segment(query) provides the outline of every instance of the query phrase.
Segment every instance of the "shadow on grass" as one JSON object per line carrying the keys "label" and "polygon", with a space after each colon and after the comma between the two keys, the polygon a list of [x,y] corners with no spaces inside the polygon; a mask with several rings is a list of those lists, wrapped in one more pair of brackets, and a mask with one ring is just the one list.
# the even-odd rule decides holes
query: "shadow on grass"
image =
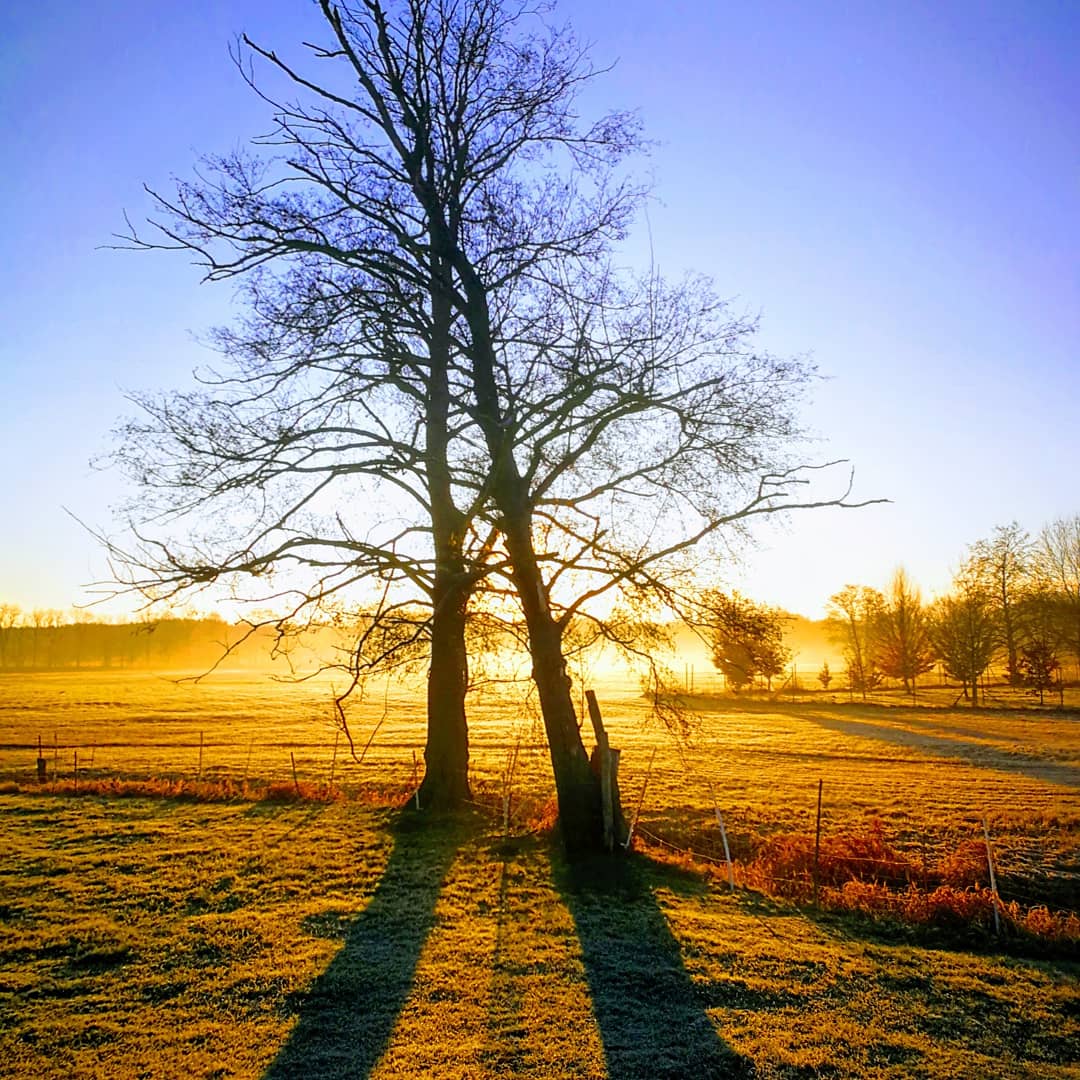
{"label": "shadow on grass", "polygon": [[[790,715],[841,734],[894,746],[904,747],[942,758],[955,758],[975,767],[1022,775],[1037,780],[1080,789],[1080,769],[1073,765],[998,748],[987,744],[935,733],[928,728],[974,737],[983,734],[943,722],[955,715],[951,710],[927,710],[927,718],[916,717],[914,708],[894,707],[874,704],[832,705],[813,703],[768,703],[738,700],[731,702],[713,698],[685,696],[679,700],[697,712],[746,712]],[[792,752],[791,756],[805,756],[800,752]],[[1012,710],[1019,718],[1020,710]]]}
{"label": "shadow on grass", "polygon": [[298,1024],[264,1075],[264,1080],[360,1078],[368,1077],[386,1050],[399,1015],[411,991],[420,954],[435,921],[435,906],[446,874],[463,836],[461,824],[437,824],[403,812],[393,825],[394,843],[388,863],[366,908],[347,926],[343,948],[300,1000]]}
{"label": "shadow on grass", "polygon": [[943,758],[957,758],[972,766],[1008,773],[1017,773],[1038,781],[1054,783],[1080,789],[1080,769],[1074,766],[996,749],[985,745],[864,721],[808,713],[804,718],[828,730],[860,738],[909,747]]}
{"label": "shadow on grass", "polygon": [[556,885],[574,919],[610,1080],[661,1080],[751,1077],[754,1073],[752,1064],[722,1041],[705,1011],[705,995],[694,985],[683,964],[680,948],[652,891],[656,883],[682,891],[702,888],[697,878],[674,869],[652,866],[635,857],[567,864],[556,854],[553,859]]}

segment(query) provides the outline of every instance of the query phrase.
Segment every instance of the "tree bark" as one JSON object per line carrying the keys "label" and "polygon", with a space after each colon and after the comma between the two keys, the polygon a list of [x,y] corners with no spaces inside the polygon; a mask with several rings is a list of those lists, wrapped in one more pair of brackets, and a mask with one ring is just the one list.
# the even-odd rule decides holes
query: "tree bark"
{"label": "tree bark", "polygon": [[424,753],[425,773],[419,792],[419,806],[422,811],[453,809],[470,797],[468,777],[469,749],[465,703],[468,681],[468,667],[465,633],[468,592],[452,583],[441,588],[436,586],[436,616],[432,622],[431,650],[427,692],[427,739]]}
{"label": "tree bark", "polygon": [[538,691],[558,798],[560,827],[565,847],[570,854],[585,854],[603,850],[603,821],[600,781],[591,768],[580,734],[562,647],[562,630],[550,612],[546,591],[535,555],[530,526],[531,515],[526,510],[515,522],[506,521],[507,547],[513,563],[513,579],[520,599],[528,630],[533,679]]}
{"label": "tree bark", "polygon": [[449,383],[451,313],[445,287],[445,264],[433,255],[430,267],[432,277],[430,291],[432,318],[426,418],[426,470],[435,555],[435,570],[432,597],[431,648],[427,695],[428,724],[425,751],[425,775],[419,791],[420,810],[454,809],[470,796],[468,777],[469,748],[465,701],[468,688],[468,659],[466,635],[467,610],[472,587],[463,556],[465,521],[454,502],[448,455],[450,398]]}

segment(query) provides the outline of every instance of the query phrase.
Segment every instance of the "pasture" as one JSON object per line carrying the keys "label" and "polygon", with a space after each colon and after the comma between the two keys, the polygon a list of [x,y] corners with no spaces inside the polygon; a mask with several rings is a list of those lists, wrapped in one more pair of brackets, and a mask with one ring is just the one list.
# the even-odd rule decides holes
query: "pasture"
{"label": "pasture", "polygon": [[[818,780],[822,781],[824,830],[859,828],[878,819],[896,844],[927,859],[966,839],[980,837],[986,819],[1005,878],[1060,880],[1063,890],[1080,874],[1080,722],[1074,714],[1022,709],[1005,711],[865,705],[830,696],[793,702],[701,695],[680,698],[683,725],[658,719],[637,686],[605,679],[595,683],[613,746],[622,748],[621,789],[628,813],[639,808],[642,829],[716,856],[721,851],[715,812],[720,809],[736,852],[745,853],[756,837],[814,826]],[[144,673],[0,676],[0,780],[32,782],[39,736],[50,777],[73,778],[76,752],[83,780],[108,776],[292,782],[293,770],[303,783],[337,785],[347,792],[369,786],[411,789],[423,764],[423,697],[418,688],[389,683],[346,707],[356,757],[337,733],[329,679],[292,683],[232,672],[199,682]],[[508,752],[518,750],[511,804],[518,819],[528,818],[555,795],[538,710],[530,697],[496,686],[477,693],[470,705],[471,773],[476,793],[501,793]]]}
{"label": "pasture", "polygon": [[[443,828],[428,829],[412,814],[351,799],[282,805],[245,797],[222,803],[35,790],[38,735],[50,772],[70,780],[77,750],[81,777],[188,777],[205,779],[273,779],[323,784],[357,796],[381,784],[408,793],[424,741],[418,693],[393,685],[349,709],[359,764],[335,738],[328,684],[287,685],[231,674],[198,684],[98,673],[0,678],[0,972],[0,1056],[7,1076],[323,1077],[1080,1076],[1079,967],[1071,960],[984,945],[972,950],[863,920],[799,910],[686,869],[635,857],[610,874],[566,866],[547,837],[530,832],[553,792],[531,702],[492,690],[472,710],[473,783],[482,807]],[[723,813],[736,860],[769,835],[813,828],[818,780],[822,780],[825,836],[878,822],[898,848],[931,862],[990,828],[1004,898],[1075,907],[1080,866],[1080,723],[1066,714],[869,708],[828,700],[793,704],[686,697],[690,726],[673,735],[633,686],[597,685],[612,743],[622,748],[621,794],[643,834],[718,857],[717,808]],[[499,810],[507,752],[519,750],[507,836]]]}

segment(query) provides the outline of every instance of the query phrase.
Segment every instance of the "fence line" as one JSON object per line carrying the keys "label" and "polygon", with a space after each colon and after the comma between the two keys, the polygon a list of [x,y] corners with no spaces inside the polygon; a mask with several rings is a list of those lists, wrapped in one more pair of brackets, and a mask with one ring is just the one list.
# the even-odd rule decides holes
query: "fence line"
{"label": "fence line", "polygon": [[[201,731],[198,741],[136,742],[69,742],[4,744],[0,749],[7,760],[1,773],[33,781],[42,775],[33,767],[43,762],[50,768],[52,780],[78,777],[84,787],[96,778],[143,778],[167,772],[182,780],[185,774],[206,780],[258,780],[271,783],[290,780],[298,792],[301,782],[333,785],[335,777],[345,786],[359,781],[357,762],[347,758],[342,762],[331,740],[270,742],[206,740]],[[502,812],[493,811],[495,819],[502,818],[504,831],[521,822],[528,800],[516,800],[513,813],[509,813],[516,771],[507,778],[505,760],[500,770],[497,751],[518,748],[523,758],[522,770],[535,769],[546,744],[508,737],[483,746],[490,760],[473,773],[474,781],[495,791],[501,782]],[[1039,905],[1047,901],[1028,890],[1045,882],[1049,890],[1067,891],[1075,885],[1080,899],[1080,875],[1064,871],[1047,872],[1037,866],[1017,866],[999,849],[997,866],[1001,898]],[[420,740],[394,740],[379,744],[365,764],[365,779],[376,773],[385,781],[415,784],[419,778],[411,754],[421,746]],[[872,864],[901,871],[928,866],[924,839],[905,840],[889,837],[888,844],[900,853],[910,852],[910,858],[842,855],[844,862]],[[640,821],[644,806],[645,787],[635,817],[635,833],[646,841],[718,867],[728,867],[727,859],[660,835],[655,822]],[[678,772],[702,784],[701,806],[687,802],[669,809],[709,820],[713,809],[719,812],[710,781],[684,757],[680,768],[660,769],[654,766],[639,773],[638,779],[652,772]],[[847,799],[868,790],[880,795],[880,785],[846,780],[841,785]],[[126,765],[108,762],[109,750],[129,751],[139,759]],[[1049,797],[1070,807],[1074,799],[1080,811],[1080,792],[1050,792]],[[149,761],[155,751],[189,751],[188,755],[169,754],[165,763]],[[728,831],[739,824],[739,810],[727,807]],[[322,750],[317,760],[304,756],[296,760],[296,750]],[[971,778],[971,790],[985,793],[985,779]],[[804,885],[803,879],[777,879],[779,884]],[[965,827],[982,817],[972,809]],[[834,810],[826,806],[826,821],[835,822]],[[1016,888],[1010,880],[1015,876],[1028,887]],[[19,768],[12,769],[12,755],[19,755]],[[227,763],[214,763],[217,755],[229,758]],[[486,803],[476,802],[476,806],[492,811]],[[698,831],[709,838],[699,821]],[[20,757],[26,752],[25,767]]]}
{"label": "fence line", "polygon": [[[285,756],[290,751],[321,749],[333,754],[333,743],[327,739],[290,739],[278,742],[249,739],[242,741],[204,739],[201,732],[198,740],[173,740],[162,742],[94,741],[54,740],[45,748],[51,750],[55,765],[61,752],[90,750],[95,753],[110,750],[133,751],[191,750],[196,760],[200,749],[246,751],[250,748],[279,751]],[[981,771],[1014,773],[959,756],[928,755],[916,758],[899,755],[879,756],[765,749],[755,750],[741,749],[729,754],[727,759],[738,758],[750,761],[762,757],[778,757],[825,762],[849,762],[859,765],[904,765],[919,766],[931,764],[949,769],[965,765]],[[525,752],[547,751],[547,744],[542,741],[529,742],[508,737],[504,740],[484,742],[482,748],[492,753],[497,751],[503,753],[517,745]],[[422,749],[423,739],[393,739],[376,743],[378,751]],[[1034,768],[1078,768],[1070,762],[1052,758],[1030,757],[1024,760]],[[34,741],[0,743],[0,753],[15,754],[38,749]],[[880,790],[876,783],[852,781],[845,778],[844,787]],[[657,772],[687,771],[686,767],[657,765]],[[957,777],[954,782],[980,784],[979,776]],[[1062,797],[1080,799],[1080,789],[1062,793]],[[653,744],[644,744],[634,749],[653,750]],[[698,753],[708,751],[708,746],[694,747]]]}

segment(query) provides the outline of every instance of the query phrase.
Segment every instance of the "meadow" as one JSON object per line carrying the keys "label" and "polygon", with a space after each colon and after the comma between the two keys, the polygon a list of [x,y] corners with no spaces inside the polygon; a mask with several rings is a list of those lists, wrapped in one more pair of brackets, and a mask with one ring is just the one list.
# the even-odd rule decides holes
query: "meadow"
{"label": "meadow", "polygon": [[[83,674],[0,677],[0,1055],[6,1075],[286,1077],[1080,1076],[1080,964],[1052,944],[935,934],[885,921],[834,914],[729,885],[701,856],[720,860],[719,809],[736,862],[745,866],[769,839],[813,830],[820,779],[823,840],[876,829],[912,863],[935,866],[990,832],[1004,900],[1076,910],[1080,875],[1080,723],[1068,713],[862,706],[827,696],[796,702],[685,696],[685,726],[672,730],[655,718],[637,688],[614,680],[596,683],[613,745],[622,747],[621,794],[646,850],[609,868],[567,866],[541,824],[550,817],[552,786],[533,705],[501,689],[480,695],[472,712],[473,784],[479,806],[440,829],[389,803],[406,801],[424,741],[416,689],[390,685],[349,709],[358,763],[335,734],[328,683],[283,684],[232,672],[198,684],[149,675]],[[202,785],[235,785],[228,801],[93,794],[95,779],[172,777],[194,792]],[[258,783],[293,784],[293,760],[300,783],[330,801],[272,802]],[[507,754],[518,753],[506,830],[501,815]],[[40,734],[51,782],[39,789],[33,775]],[[74,791],[75,752],[82,788]]]}

